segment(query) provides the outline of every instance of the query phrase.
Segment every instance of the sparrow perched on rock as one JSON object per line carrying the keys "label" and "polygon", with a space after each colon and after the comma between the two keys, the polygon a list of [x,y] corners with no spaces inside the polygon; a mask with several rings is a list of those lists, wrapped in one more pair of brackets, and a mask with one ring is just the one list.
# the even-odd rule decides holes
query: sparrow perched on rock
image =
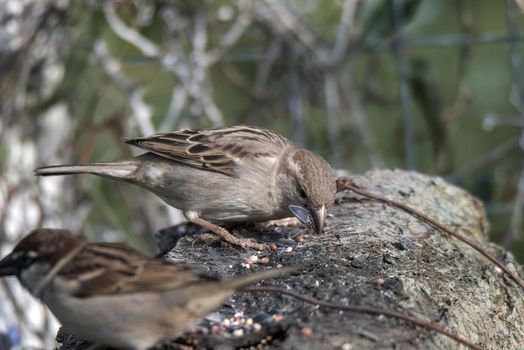
{"label": "sparrow perched on rock", "polygon": [[235,126],[201,130],[183,130],[144,137],[124,139],[126,143],[149,151],[132,159],[108,163],[96,163],[84,165],[64,165],[35,168],[35,174],[44,176],[87,173],[132,183],[152,191],[170,205],[183,211],[187,220],[210,230],[230,243],[262,250],[265,246],[256,242],[241,239],[232,235],[225,229],[216,224],[247,222],[258,222],[285,218],[293,215],[306,224],[312,223],[317,233],[322,232],[327,212],[325,208],[334,203],[336,188],[335,178],[329,165],[323,158],[298,146],[288,139],[275,132],[262,128],[246,126]]}
{"label": "sparrow perched on rock", "polygon": [[64,327],[86,340],[114,348],[144,350],[161,341],[178,335],[218,307],[237,290],[260,280],[277,276],[295,270],[291,268],[273,269],[224,280],[220,280],[188,265],[171,263],[147,257],[126,246],[108,243],[88,243],[85,238],[73,234],[67,230],[51,229],[37,229],[21,240],[11,253],[0,261],[0,276],[17,276],[23,286],[43,301]]}

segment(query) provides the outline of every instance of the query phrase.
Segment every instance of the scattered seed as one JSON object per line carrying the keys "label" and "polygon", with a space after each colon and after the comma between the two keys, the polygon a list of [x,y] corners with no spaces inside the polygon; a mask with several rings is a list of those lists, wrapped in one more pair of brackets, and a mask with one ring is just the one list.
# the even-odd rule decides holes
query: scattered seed
{"label": "scattered seed", "polygon": [[211,332],[213,335],[217,335],[221,333],[221,327],[217,324],[216,324],[211,327]]}
{"label": "scattered seed", "polygon": [[244,330],[240,328],[241,329],[237,329],[233,331],[233,335],[237,337],[240,337],[244,335]]}
{"label": "scattered seed", "polygon": [[311,327],[303,327],[301,330],[301,334],[306,337],[308,337],[312,335],[313,333],[313,331]]}
{"label": "scattered seed", "polygon": [[276,315],[272,315],[274,316],[272,317],[274,321],[279,322],[283,320],[284,318],[285,317],[281,314],[274,314]]}
{"label": "scattered seed", "polygon": [[254,255],[251,256],[246,259],[246,263],[250,265],[256,264],[255,263],[259,260],[258,256]]}

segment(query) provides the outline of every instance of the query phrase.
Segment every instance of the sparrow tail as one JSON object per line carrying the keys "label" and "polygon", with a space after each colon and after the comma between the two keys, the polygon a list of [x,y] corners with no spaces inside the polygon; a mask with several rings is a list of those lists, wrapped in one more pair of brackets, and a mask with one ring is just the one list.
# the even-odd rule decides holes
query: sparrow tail
{"label": "sparrow tail", "polygon": [[130,177],[137,169],[137,164],[133,162],[129,162],[123,161],[124,162],[102,163],[94,163],[83,165],[61,165],[40,167],[34,170],[34,174],[38,176],[54,176],[59,175],[82,174],[93,174],[114,179],[125,179]]}
{"label": "sparrow tail", "polygon": [[265,270],[261,272],[254,273],[248,274],[242,276],[229,279],[222,281],[222,287],[225,289],[237,290],[252,284],[261,280],[268,279],[281,276],[285,274],[293,272],[299,269],[296,267],[285,267],[283,268],[274,268],[269,270]]}

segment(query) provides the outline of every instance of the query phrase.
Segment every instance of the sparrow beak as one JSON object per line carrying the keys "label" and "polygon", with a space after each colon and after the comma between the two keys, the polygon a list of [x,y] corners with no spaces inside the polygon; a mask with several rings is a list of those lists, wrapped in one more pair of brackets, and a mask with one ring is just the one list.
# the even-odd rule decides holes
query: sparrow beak
{"label": "sparrow beak", "polygon": [[288,207],[291,212],[299,221],[305,225],[309,225],[312,221],[312,217],[309,211],[309,210],[306,209],[300,206],[294,205],[289,205]]}
{"label": "sparrow beak", "polygon": [[3,258],[0,262],[0,276],[8,276],[17,275],[19,274],[19,270],[17,266],[17,262],[15,258],[14,258],[12,254],[10,254]]}
{"label": "sparrow beak", "polygon": [[311,215],[313,219],[315,230],[317,234],[321,234],[323,230],[325,223],[327,213],[326,209],[324,205],[322,205],[319,209],[315,210],[311,210]]}
{"label": "sparrow beak", "polygon": [[299,221],[305,225],[309,225],[309,224],[313,223],[316,233],[318,234],[322,233],[323,228],[325,224],[326,215],[327,213],[324,205],[316,210],[309,210],[297,205],[289,205],[288,207],[291,212]]}

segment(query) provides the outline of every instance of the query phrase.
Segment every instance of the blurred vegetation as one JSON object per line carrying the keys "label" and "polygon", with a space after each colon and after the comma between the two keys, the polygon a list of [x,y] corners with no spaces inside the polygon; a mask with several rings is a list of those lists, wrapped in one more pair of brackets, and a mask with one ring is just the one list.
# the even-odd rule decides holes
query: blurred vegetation
{"label": "blurred vegetation", "polygon": [[[327,158],[336,167],[361,172],[374,167],[405,168],[441,176],[465,188],[484,201],[492,224],[492,239],[506,244],[524,261],[522,213],[524,198],[524,120],[522,80],[523,16],[518,4],[509,0],[410,0],[322,1],[318,0],[210,1],[47,1],[27,2],[25,12],[18,17],[30,30],[20,31],[21,44],[4,47],[0,68],[2,134],[13,133],[36,144],[36,166],[57,162],[109,161],[131,156],[131,151],[119,138],[188,127],[209,127],[221,124],[253,124],[275,129]],[[79,226],[89,234],[112,230],[124,232],[126,240],[139,247],[151,245],[150,232],[158,228],[158,217],[167,218],[164,206],[140,189],[89,177],[65,179],[64,192],[74,192],[75,198],[63,205],[70,211],[83,209]],[[58,104],[64,107],[71,127],[54,124],[52,135],[41,125]],[[10,146],[3,136],[0,160],[3,169],[9,162]],[[52,156],[45,152],[49,136],[63,140]],[[56,222],[56,214],[43,210],[39,223]],[[33,10],[38,16],[24,17]]]}

